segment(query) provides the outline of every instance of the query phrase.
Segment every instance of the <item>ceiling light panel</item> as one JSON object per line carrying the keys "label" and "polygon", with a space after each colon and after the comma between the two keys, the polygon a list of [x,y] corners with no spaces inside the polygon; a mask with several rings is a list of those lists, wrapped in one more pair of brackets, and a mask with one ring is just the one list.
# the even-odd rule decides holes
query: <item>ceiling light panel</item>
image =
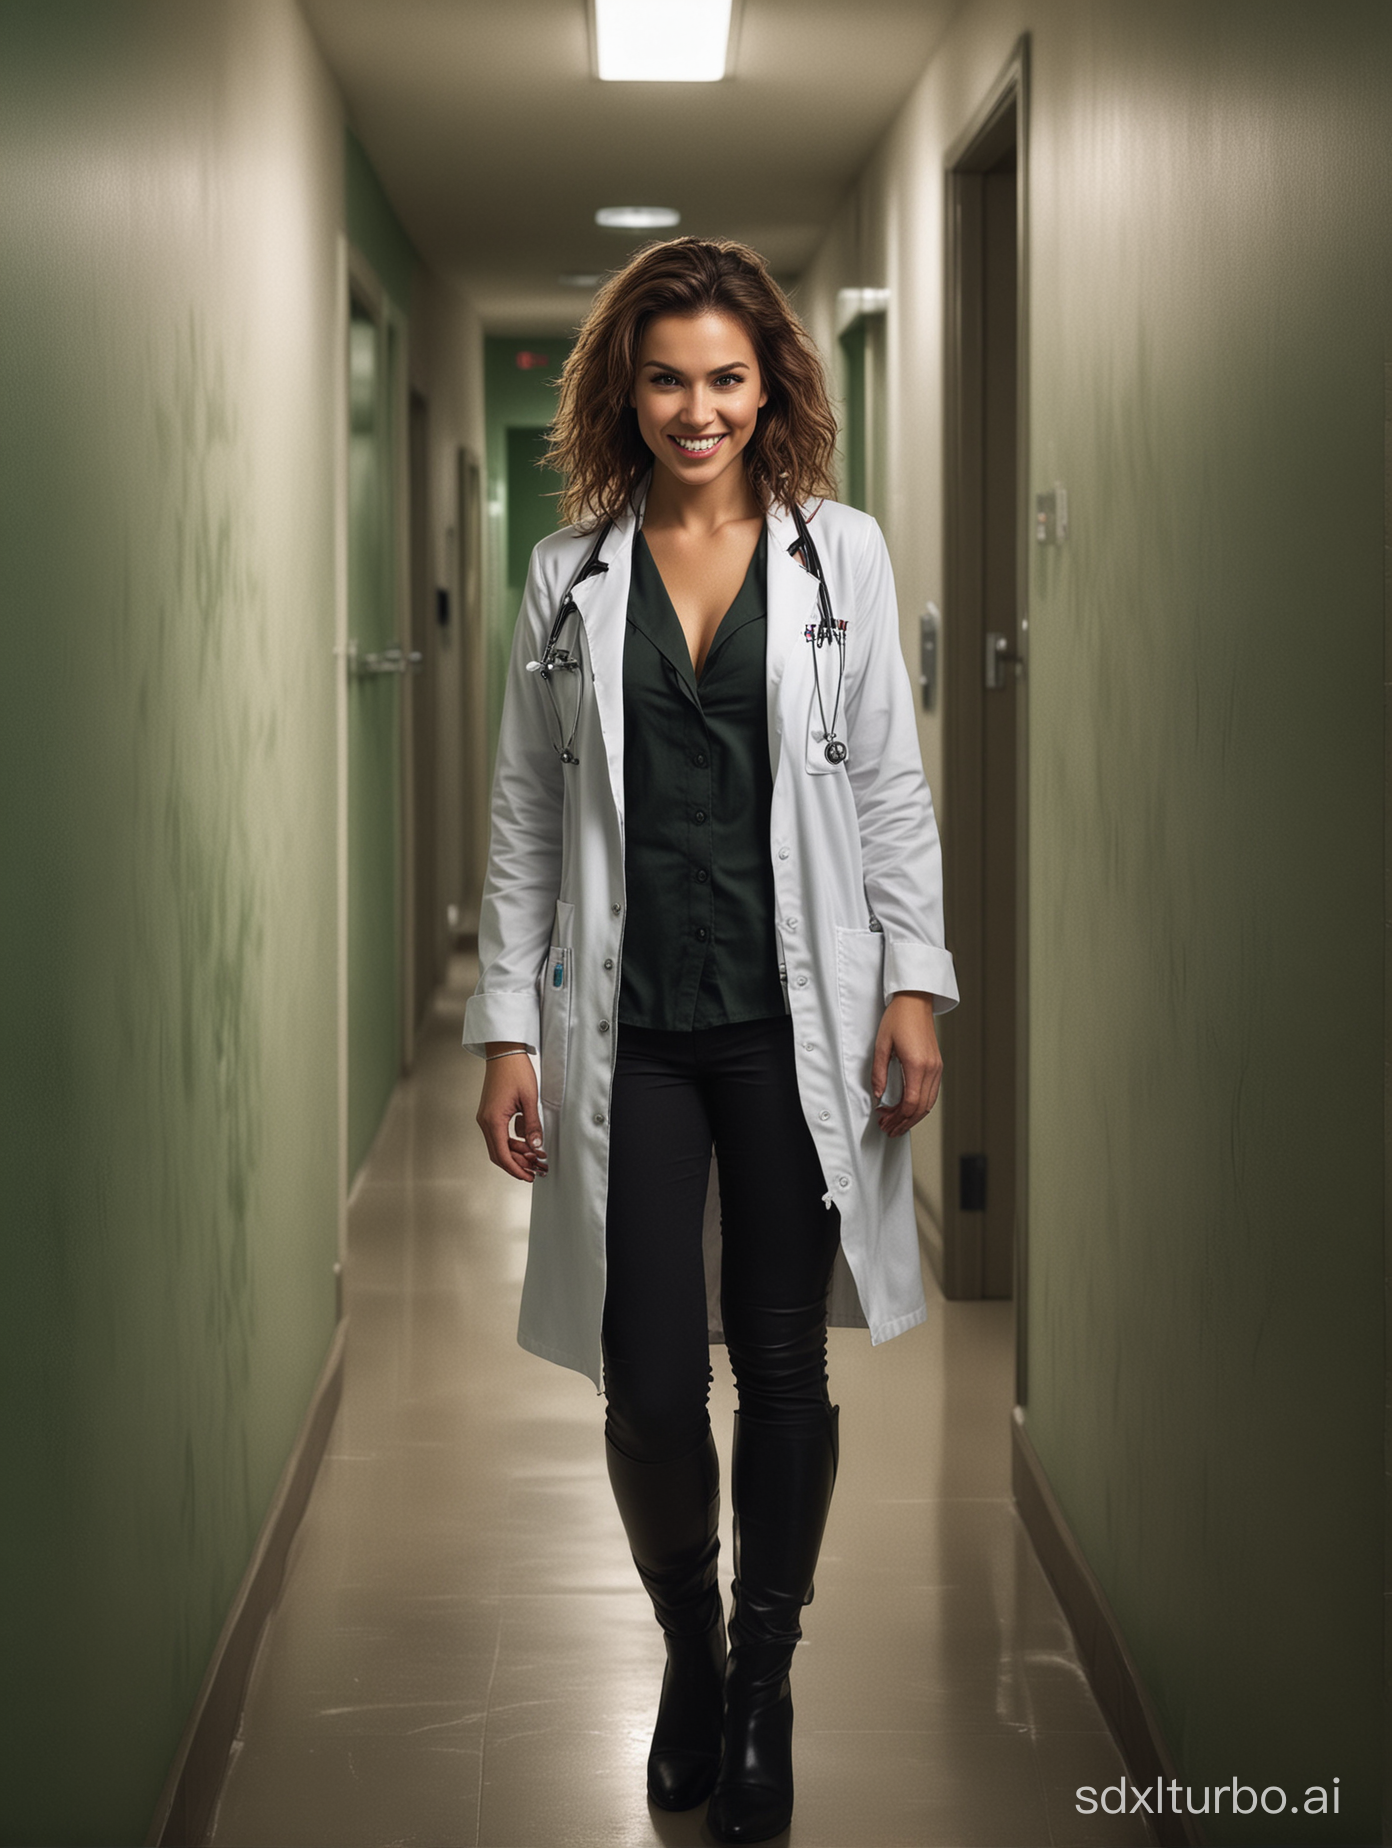
{"label": "ceiling light panel", "polygon": [[680,223],[681,213],[674,208],[654,206],[620,206],[600,208],[595,214],[595,222],[603,228],[625,231],[636,231],[671,228]]}
{"label": "ceiling light panel", "polygon": [[715,82],[725,77],[729,44],[732,0],[593,0],[598,77],[607,81],[652,82]]}

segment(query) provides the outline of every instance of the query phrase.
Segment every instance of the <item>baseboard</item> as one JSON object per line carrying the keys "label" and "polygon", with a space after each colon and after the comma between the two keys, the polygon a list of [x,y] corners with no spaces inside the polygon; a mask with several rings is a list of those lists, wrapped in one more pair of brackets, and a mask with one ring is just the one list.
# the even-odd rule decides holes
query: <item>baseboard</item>
{"label": "baseboard", "polygon": [[280,1593],[290,1547],[306,1506],[341,1398],[347,1321],[340,1319],[296,1443],[284,1468],[255,1549],[222,1630],[155,1813],[147,1841],[154,1848],[196,1848],[206,1836],[230,1756],[261,1631]]}
{"label": "baseboard", "polygon": [[[1167,1786],[1177,1774],[1156,1714],[1103,1589],[1078,1546],[1027,1433],[1020,1406],[1015,1408],[1012,1423],[1012,1487],[1019,1513],[1071,1629],[1092,1691],[1115,1736],[1133,1786],[1153,1789],[1158,1778]],[[1173,1815],[1168,1807],[1151,1824],[1162,1848],[1200,1848],[1203,1839],[1191,1817]]]}

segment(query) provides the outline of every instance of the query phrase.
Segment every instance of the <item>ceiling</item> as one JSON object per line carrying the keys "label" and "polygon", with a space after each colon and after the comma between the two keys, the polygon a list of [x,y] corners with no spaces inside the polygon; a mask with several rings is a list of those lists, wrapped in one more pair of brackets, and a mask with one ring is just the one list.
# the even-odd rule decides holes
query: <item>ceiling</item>
{"label": "ceiling", "polygon": [[589,296],[557,282],[563,272],[602,272],[622,261],[641,239],[597,228],[593,213],[603,205],[656,204],[680,209],[682,232],[741,238],[760,250],[780,277],[791,281],[809,260],[842,198],[925,65],[961,0],[737,0],[732,73],[721,84],[602,84],[592,73],[587,0],[301,0],[305,12],[347,99],[349,117],[406,229],[430,267],[467,290],[491,332],[551,332],[574,326]]}

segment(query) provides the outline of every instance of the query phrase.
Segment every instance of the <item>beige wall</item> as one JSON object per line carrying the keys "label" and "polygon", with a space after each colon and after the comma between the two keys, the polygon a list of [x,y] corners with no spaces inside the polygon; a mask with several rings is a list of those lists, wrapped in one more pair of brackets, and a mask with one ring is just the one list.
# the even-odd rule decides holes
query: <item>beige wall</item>
{"label": "beige wall", "polygon": [[[1184,1776],[1300,1787],[1342,1776],[1342,1817],[1208,1825],[1208,1839],[1370,1840],[1380,1829],[1382,1378],[1383,354],[1387,343],[1388,121],[1392,119],[1392,13],[1375,4],[1131,4],[1124,0],[969,0],[833,227],[799,293],[828,350],[837,287],[888,286],[890,500],[885,512],[911,660],[918,608],[942,587],[942,214],[944,157],[1024,31],[1031,35],[1029,394],[1031,492],[1060,480],[1070,489],[1071,539],[1032,558],[1030,666],[1031,798],[1029,1435],[1124,1628]],[[924,727],[929,775],[942,763],[937,729]]]}

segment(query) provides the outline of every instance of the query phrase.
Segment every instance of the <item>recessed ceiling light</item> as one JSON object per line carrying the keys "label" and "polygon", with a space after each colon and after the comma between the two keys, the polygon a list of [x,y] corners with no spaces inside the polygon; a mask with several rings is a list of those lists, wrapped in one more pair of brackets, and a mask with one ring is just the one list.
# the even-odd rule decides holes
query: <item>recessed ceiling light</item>
{"label": "recessed ceiling light", "polygon": [[716,82],[725,76],[731,21],[731,0],[594,0],[595,41],[598,76],[605,81]]}
{"label": "recessed ceiling light", "polygon": [[560,274],[556,279],[560,287],[594,290],[602,280],[602,272],[568,272]]}
{"label": "recessed ceiling light", "polygon": [[598,209],[594,219],[600,227],[627,231],[672,228],[680,223],[680,212],[672,208],[653,206],[623,206]]}

